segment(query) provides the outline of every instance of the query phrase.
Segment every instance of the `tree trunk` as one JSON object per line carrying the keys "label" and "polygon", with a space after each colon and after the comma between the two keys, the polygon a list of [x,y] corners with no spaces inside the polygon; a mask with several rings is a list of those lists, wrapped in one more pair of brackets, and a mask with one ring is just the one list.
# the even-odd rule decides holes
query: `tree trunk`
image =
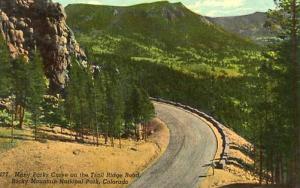
{"label": "tree trunk", "polygon": [[253,165],[256,172],[257,170],[256,171],[257,168],[257,155],[256,151],[257,153],[256,144],[254,144],[253,147],[254,158],[253,161],[254,159],[254,164]]}
{"label": "tree trunk", "polygon": [[259,166],[260,164],[259,169],[259,184],[262,185],[263,177],[263,153],[262,148],[260,148],[259,155]]}
{"label": "tree trunk", "polygon": [[108,144],[108,130],[106,130],[105,137],[105,144]]}
{"label": "tree trunk", "polygon": [[23,124],[25,115],[25,108],[20,106],[20,110],[19,119],[20,117],[19,122],[19,128],[22,129],[23,128]]}
{"label": "tree trunk", "polygon": [[262,129],[262,124],[260,124],[260,136],[259,140],[260,144],[259,153],[259,183],[261,186],[263,179],[263,146],[262,139],[263,141],[262,133],[263,129],[262,131],[263,127]]}
{"label": "tree trunk", "polygon": [[114,147],[114,137],[113,136],[109,137],[111,138],[111,146]]}
{"label": "tree trunk", "polygon": [[279,164],[279,160],[278,153],[276,157],[276,161],[275,176],[275,180],[276,184],[280,184],[280,173],[279,170],[280,172],[279,168],[280,168]]}
{"label": "tree trunk", "polygon": [[99,145],[99,136],[98,123],[96,126],[96,141],[98,147]]}
{"label": "tree trunk", "polygon": [[11,143],[13,143],[14,139],[14,114],[15,113],[11,112]]}
{"label": "tree trunk", "polygon": [[78,141],[78,132],[79,131],[75,130],[75,141]]}
{"label": "tree trunk", "polygon": [[84,130],[82,124],[81,127],[81,142],[84,143],[85,142],[84,139]]}
{"label": "tree trunk", "polygon": [[138,128],[137,129],[138,125],[135,125],[135,131],[136,141],[139,141]]}
{"label": "tree trunk", "polygon": [[18,109],[20,109],[18,104],[16,104],[14,108],[15,108],[15,112],[14,110],[15,114],[15,119],[18,120],[20,119],[20,110]]}
{"label": "tree trunk", "polygon": [[280,155],[280,180],[281,184],[285,184],[284,179],[284,166],[283,168],[284,164],[284,161],[282,155]]}
{"label": "tree trunk", "polygon": [[147,141],[147,124],[145,122],[143,126],[144,128],[143,127],[144,132],[144,140]]}
{"label": "tree trunk", "polygon": [[274,182],[274,161],[273,150],[271,150],[271,156],[270,154],[271,159],[270,160],[270,164],[271,178],[271,183],[273,186]]}
{"label": "tree trunk", "polygon": [[93,145],[97,145],[96,141],[95,143],[95,138],[96,136],[94,131],[93,130],[92,137],[92,141]]}
{"label": "tree trunk", "polygon": [[35,129],[34,133],[35,137],[35,140],[37,140],[37,118],[35,116],[34,121]]}
{"label": "tree trunk", "polygon": [[121,141],[121,134],[119,132],[119,148],[122,148]]}
{"label": "tree trunk", "polygon": [[299,98],[300,92],[299,93],[300,87],[300,86],[297,81],[300,81],[299,68],[299,63],[297,60],[297,14],[297,4],[296,0],[292,0],[291,5],[292,22],[291,33],[291,41],[292,45],[291,54],[291,59],[293,67],[293,86],[292,90],[294,102],[294,141],[295,139],[294,146],[294,154],[293,163],[294,163],[292,171],[293,171],[292,176],[292,186],[296,188],[300,188],[300,177],[299,179],[300,173],[300,169],[299,160],[296,159],[300,156],[300,125],[299,126],[300,120],[300,106],[299,102],[300,102]]}

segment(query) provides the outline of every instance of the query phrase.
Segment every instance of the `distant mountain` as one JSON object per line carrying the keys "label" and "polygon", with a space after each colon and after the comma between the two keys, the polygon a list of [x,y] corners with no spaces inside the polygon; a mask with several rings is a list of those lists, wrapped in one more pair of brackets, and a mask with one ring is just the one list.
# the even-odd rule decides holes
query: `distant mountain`
{"label": "distant mountain", "polygon": [[232,76],[239,76],[245,73],[243,66],[253,65],[253,60],[260,57],[260,47],[251,40],[228,31],[212,23],[206,18],[191,11],[180,3],[160,2],[142,4],[125,7],[97,5],[77,4],[67,5],[66,12],[68,16],[67,22],[74,32],[80,44],[90,51],[100,54],[116,55],[129,58],[135,61],[145,61],[169,67],[194,76],[199,76],[208,74]]}
{"label": "distant mountain", "polygon": [[116,34],[124,36],[137,38],[139,36],[150,38],[153,40],[158,40],[164,43],[168,46],[178,47],[176,46],[203,47],[212,48],[217,50],[232,46],[243,46],[248,42],[244,39],[228,32],[217,26],[211,23],[204,17],[192,12],[181,3],[171,3],[164,1],[142,4],[126,7],[95,5],[78,4],[68,5],[66,8],[68,18],[67,22],[76,33],[102,32],[103,33]]}
{"label": "distant mountain", "polygon": [[271,31],[264,26],[267,20],[267,13],[259,12],[257,12],[252,14],[240,16],[224,17],[205,17],[210,21],[218,25],[231,32],[236,33],[242,35],[240,36],[248,37],[256,41],[261,42],[268,40],[268,38],[272,37],[275,35]]}

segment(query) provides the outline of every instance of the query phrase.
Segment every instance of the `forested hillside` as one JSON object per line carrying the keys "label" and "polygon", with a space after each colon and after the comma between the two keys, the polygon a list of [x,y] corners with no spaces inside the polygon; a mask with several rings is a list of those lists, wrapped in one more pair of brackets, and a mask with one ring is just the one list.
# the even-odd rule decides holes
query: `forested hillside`
{"label": "forested hillside", "polygon": [[[194,106],[213,114],[227,124],[238,130],[243,129],[240,125],[244,123],[248,104],[247,99],[251,99],[244,94],[251,94],[251,82],[256,83],[257,73],[262,61],[266,61],[259,47],[248,41],[225,31],[209,22],[205,18],[190,11],[179,3],[158,2],[150,4],[144,4],[131,7],[116,7],[89,5],[69,5],[66,9],[68,16],[67,22],[74,30],[77,38],[90,54],[99,54],[103,59],[112,56],[119,56],[123,58],[121,66],[129,67],[135,71],[129,75],[139,81],[141,85],[153,96],[167,98]],[[234,87],[225,87],[229,84]]]}
{"label": "forested hillside", "polygon": [[[127,76],[135,81],[153,97],[159,97],[179,102],[195,107],[212,115],[220,121],[251,141],[254,145],[255,161],[257,172],[261,176],[260,183],[263,179],[278,183],[287,182],[288,178],[280,172],[289,169],[287,160],[292,158],[293,141],[290,137],[292,129],[291,102],[291,96],[284,93],[292,88],[288,81],[291,77],[288,60],[284,54],[289,47],[281,44],[270,48],[259,46],[234,34],[227,32],[219,26],[214,25],[205,18],[190,11],[180,3],[159,2],[126,7],[120,7],[93,5],[69,5],[66,9],[68,16],[67,22],[74,31],[76,36],[88,53],[101,58],[99,62],[116,57],[123,59],[117,64],[121,69],[128,70]],[[272,172],[272,178],[266,173],[265,168]],[[285,154],[274,155],[274,152],[280,152]],[[278,19],[275,15],[274,20]]]}

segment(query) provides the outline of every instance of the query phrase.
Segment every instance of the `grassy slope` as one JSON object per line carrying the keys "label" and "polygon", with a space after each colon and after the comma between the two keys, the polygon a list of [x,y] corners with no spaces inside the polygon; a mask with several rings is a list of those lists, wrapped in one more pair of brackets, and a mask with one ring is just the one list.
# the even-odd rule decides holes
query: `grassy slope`
{"label": "grassy slope", "polygon": [[[70,140],[70,133],[73,133],[65,129],[64,134],[60,134],[60,128],[57,127],[52,130],[59,131],[55,133],[50,132],[51,129],[44,129],[39,131],[47,136],[43,143],[34,141],[30,139],[19,144],[17,148],[10,149],[9,151],[1,153],[0,147],[0,163],[1,170],[11,172],[7,178],[2,177],[0,183],[0,187],[20,187],[20,185],[11,186],[11,179],[14,175],[13,172],[44,172],[50,175],[52,172],[61,173],[79,173],[83,172],[88,174],[95,173],[109,172],[114,173],[122,173],[125,177],[125,173],[134,173],[141,172],[150,164],[160,157],[167,147],[169,140],[169,131],[166,125],[156,118],[150,124],[154,129],[154,133],[149,138],[148,142],[141,141],[137,142],[126,139],[122,140],[122,148],[114,147],[110,147],[104,144],[104,138],[100,138],[100,146],[96,147],[87,143],[92,141],[92,137],[86,138],[86,144],[80,144]],[[51,184],[47,185],[43,184],[29,184],[28,187],[71,188],[78,187],[82,188],[99,187],[127,187],[127,185],[99,185],[90,183],[77,185],[71,184]],[[21,131],[17,131],[17,135],[25,139],[31,135],[32,131],[31,129]],[[108,178],[106,179],[121,180],[126,179],[129,183],[134,179],[130,177],[124,178]],[[7,129],[0,127],[0,135],[9,135]],[[39,180],[49,179],[54,180],[58,180],[61,178],[47,177],[38,177]],[[52,140],[53,135],[60,139]],[[68,139],[68,141],[58,141],[61,139]],[[78,174],[78,177],[73,179],[81,179]],[[103,178],[97,178],[102,182]],[[0,138],[0,146],[2,145]]]}
{"label": "grassy slope", "polygon": [[[11,149],[12,148],[16,147],[21,141],[17,139],[13,139],[15,140],[12,142],[11,137],[11,130],[10,128],[6,128],[0,127],[0,154],[5,152]],[[18,137],[18,135],[23,135],[24,133],[24,131],[20,130],[14,130],[15,136],[16,137]]]}

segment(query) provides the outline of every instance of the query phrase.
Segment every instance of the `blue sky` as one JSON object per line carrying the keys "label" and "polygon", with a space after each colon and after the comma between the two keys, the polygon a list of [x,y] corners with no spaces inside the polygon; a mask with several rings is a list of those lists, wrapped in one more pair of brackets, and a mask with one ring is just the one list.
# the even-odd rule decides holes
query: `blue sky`
{"label": "blue sky", "polygon": [[[171,2],[182,2],[186,7],[199,14],[209,16],[225,16],[240,15],[249,14],[258,11],[262,12],[274,7],[274,3],[273,0],[168,0]],[[151,2],[155,2],[155,0],[52,0],[55,2],[59,2],[65,5],[73,3],[82,3],[97,4],[108,5],[125,6],[143,3]]]}

